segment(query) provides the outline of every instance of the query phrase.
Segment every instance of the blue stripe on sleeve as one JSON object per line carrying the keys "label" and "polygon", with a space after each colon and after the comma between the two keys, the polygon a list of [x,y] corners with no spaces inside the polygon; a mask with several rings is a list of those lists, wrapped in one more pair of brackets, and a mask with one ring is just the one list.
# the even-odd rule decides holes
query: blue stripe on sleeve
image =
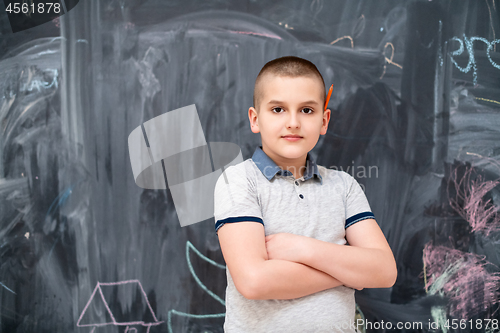
{"label": "blue stripe on sleeve", "polygon": [[220,227],[226,223],[243,222],[249,221],[258,222],[264,225],[263,221],[262,219],[258,217],[248,216],[242,216],[238,217],[230,217],[222,220],[218,220],[215,225],[215,230],[216,234],[217,232]]}
{"label": "blue stripe on sleeve", "polygon": [[365,219],[369,219],[371,218],[375,219],[374,215],[372,212],[368,211],[367,212],[363,212],[355,215],[349,218],[345,221],[345,228],[347,228],[355,223]]}

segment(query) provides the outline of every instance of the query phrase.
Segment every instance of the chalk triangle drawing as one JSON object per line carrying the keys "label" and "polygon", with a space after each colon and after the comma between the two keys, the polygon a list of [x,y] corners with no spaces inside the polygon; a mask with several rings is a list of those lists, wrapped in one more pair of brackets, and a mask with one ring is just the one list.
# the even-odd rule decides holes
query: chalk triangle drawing
{"label": "chalk triangle drawing", "polygon": [[94,290],[82,312],[77,322],[77,327],[93,327],[92,332],[94,332],[97,327],[110,325],[119,326],[126,326],[125,332],[135,332],[138,330],[132,327],[137,326],[147,327],[147,333],[152,326],[160,325],[164,321],[158,321],[147,296],[139,280],[129,280],[117,282],[105,283],[98,282]]}

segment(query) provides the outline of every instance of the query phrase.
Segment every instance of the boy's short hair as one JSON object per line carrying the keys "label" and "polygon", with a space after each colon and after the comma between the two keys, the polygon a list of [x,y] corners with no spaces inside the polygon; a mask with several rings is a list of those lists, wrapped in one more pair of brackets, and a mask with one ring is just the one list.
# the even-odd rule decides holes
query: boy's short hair
{"label": "boy's short hair", "polygon": [[294,56],[284,56],[270,61],[265,64],[259,73],[256,79],[254,88],[253,103],[254,108],[259,112],[259,108],[262,96],[262,93],[259,88],[261,82],[267,75],[295,77],[305,76],[316,77],[320,79],[322,84],[323,105],[326,100],[326,91],[323,77],[315,65],[311,62],[302,58]]}

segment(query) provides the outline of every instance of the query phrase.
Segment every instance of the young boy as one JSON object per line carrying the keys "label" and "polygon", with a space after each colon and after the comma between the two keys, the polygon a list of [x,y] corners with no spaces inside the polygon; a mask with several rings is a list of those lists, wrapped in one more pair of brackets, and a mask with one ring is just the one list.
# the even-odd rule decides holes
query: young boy
{"label": "young boy", "polygon": [[217,182],[214,195],[215,228],[227,267],[226,311],[224,331],[230,333],[257,332],[355,332],[354,324],[355,308],[354,289],[391,287],[395,282],[397,274],[395,261],[391,250],[372,213],[365,195],[357,181],[346,172],[326,168],[315,163],[309,153],[317,143],[319,136],[326,133],[330,117],[330,109],[325,110],[325,85],[321,75],[314,64],[301,58],[289,56],[270,61],[261,70],[256,80],[254,91],[254,106],[248,109],[252,133],[261,133],[262,146],[257,147],[252,158],[226,169]]}

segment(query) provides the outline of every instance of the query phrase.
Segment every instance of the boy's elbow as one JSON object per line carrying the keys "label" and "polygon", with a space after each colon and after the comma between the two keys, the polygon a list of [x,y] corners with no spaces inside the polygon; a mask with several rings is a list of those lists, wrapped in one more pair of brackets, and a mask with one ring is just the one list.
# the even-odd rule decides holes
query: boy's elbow
{"label": "boy's elbow", "polygon": [[256,300],[254,299],[259,299],[258,292],[258,288],[254,287],[256,286],[249,285],[245,285],[238,288],[238,290],[242,296],[243,295],[246,299]]}
{"label": "boy's elbow", "polygon": [[398,274],[396,264],[393,270],[392,279],[390,281],[390,286],[388,287],[391,287],[396,283]]}
{"label": "boy's elbow", "polygon": [[243,276],[237,284],[235,280],[235,285],[237,289],[245,298],[255,300],[261,298],[260,292],[259,279],[255,273],[249,273],[244,277]]}
{"label": "boy's elbow", "polygon": [[370,288],[391,288],[395,283],[397,279],[397,268],[395,260],[391,252],[391,256],[387,255],[383,257],[383,261],[379,262],[378,269],[374,270],[374,275],[372,275],[372,279],[368,282],[370,286],[364,286]]}
{"label": "boy's elbow", "polygon": [[242,290],[243,291],[242,295],[246,298],[252,300],[256,300],[261,299],[257,288],[249,287],[247,287]]}
{"label": "boy's elbow", "polygon": [[397,279],[397,267],[395,262],[394,259],[393,259],[391,263],[390,268],[387,269],[384,278],[384,286],[383,284],[382,288],[388,288],[392,287],[395,283]]}

